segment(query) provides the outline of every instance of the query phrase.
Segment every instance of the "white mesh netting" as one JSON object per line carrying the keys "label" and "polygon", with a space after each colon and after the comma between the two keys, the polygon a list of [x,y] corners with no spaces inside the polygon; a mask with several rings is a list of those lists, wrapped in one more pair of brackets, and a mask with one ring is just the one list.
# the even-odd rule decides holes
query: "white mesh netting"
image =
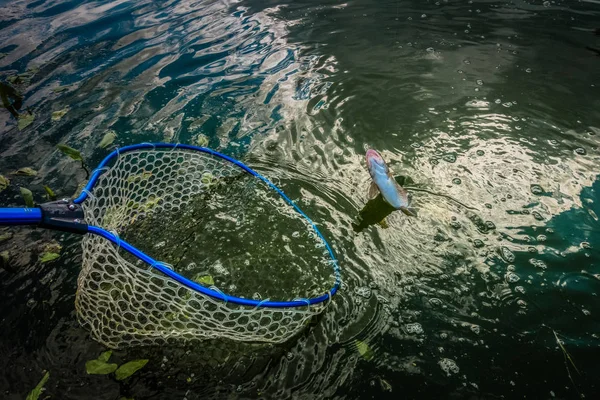
{"label": "white mesh netting", "polygon": [[[209,154],[183,149],[151,149],[121,153],[112,166],[104,172],[83,204],[86,222],[112,232],[154,258],[171,266],[176,272],[214,290],[235,296],[263,300],[290,300],[314,297],[327,293],[334,281],[329,254],[309,223],[265,183],[230,162]],[[177,339],[227,338],[242,341],[283,342],[307,325],[310,318],[322,312],[326,304],[289,308],[273,308],[241,306],[205,295],[186,287],[132,256],[102,237],[89,234],[83,239],[83,265],[78,281],[76,307],[79,320],[89,329],[95,339],[111,348],[134,345],[158,345]]]}

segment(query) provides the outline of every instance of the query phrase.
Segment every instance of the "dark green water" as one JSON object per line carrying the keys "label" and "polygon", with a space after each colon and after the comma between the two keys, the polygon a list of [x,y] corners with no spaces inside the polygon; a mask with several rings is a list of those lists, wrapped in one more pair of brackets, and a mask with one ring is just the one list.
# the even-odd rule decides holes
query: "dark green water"
{"label": "dark green water", "polygon": [[[30,187],[37,202],[45,201],[43,185],[49,185],[60,197],[73,195],[86,173],[54,148],[61,142],[81,150],[89,165],[95,165],[109,152],[95,147],[109,128],[118,133],[117,146],[150,141],[197,143],[200,134],[208,137],[209,146],[236,157],[276,181],[318,223],[339,256],[345,286],[320,320],[299,337],[277,347],[209,343],[187,347],[121,350],[112,355],[117,362],[149,357],[150,363],[125,383],[108,376],[86,375],[84,364],[104,351],[76,321],[73,302],[82,252],[77,237],[20,228],[2,229],[0,234],[14,233],[0,248],[10,251],[11,267],[0,271],[0,392],[5,399],[22,399],[40,381],[44,370],[51,371],[44,395],[56,399],[342,398],[599,398],[600,306],[599,140],[600,136],[600,4],[596,1],[347,1],[163,1],[0,1],[0,81],[11,80],[24,97],[19,112],[35,114],[34,122],[20,131],[12,113],[0,108],[0,172],[12,181],[0,195],[2,206],[23,206],[18,186]],[[410,177],[418,187],[447,194],[479,210],[472,212],[443,198],[414,192],[418,218],[390,213],[387,230],[376,224],[356,230],[357,216],[367,201],[368,176],[362,159],[369,146],[380,151],[397,174]],[[60,259],[40,265],[37,255],[51,239],[64,245]],[[38,170],[37,177],[14,176],[9,173],[24,166]],[[369,344],[369,358],[359,355],[355,340]],[[52,111],[70,109],[60,121],[51,121]],[[575,364],[564,357],[557,336]],[[15,81],[13,75],[33,71]]]}

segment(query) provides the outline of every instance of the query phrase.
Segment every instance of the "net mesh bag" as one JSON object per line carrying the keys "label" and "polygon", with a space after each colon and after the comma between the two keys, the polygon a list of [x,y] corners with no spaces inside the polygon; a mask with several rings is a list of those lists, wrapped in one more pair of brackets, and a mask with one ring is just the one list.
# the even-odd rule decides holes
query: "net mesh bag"
{"label": "net mesh bag", "polygon": [[[217,338],[274,343],[285,341],[306,326],[312,317],[322,312],[328,302],[310,305],[306,299],[326,294],[334,281],[331,265],[332,261],[321,236],[312,229],[312,224],[268,184],[231,162],[211,154],[175,148],[131,151],[119,155],[111,167],[105,168],[83,204],[87,224],[99,226],[111,232],[185,277],[212,290],[217,296],[207,295],[182,284],[126,252],[119,246],[100,236],[86,234],[83,241],[83,264],[78,280],[76,307],[78,318],[96,340],[112,348],[135,345],[158,345],[178,339],[188,340]],[[298,300],[307,302],[306,306],[273,308],[261,306],[270,300]],[[256,301],[259,305],[248,306],[229,301],[225,294]]]}

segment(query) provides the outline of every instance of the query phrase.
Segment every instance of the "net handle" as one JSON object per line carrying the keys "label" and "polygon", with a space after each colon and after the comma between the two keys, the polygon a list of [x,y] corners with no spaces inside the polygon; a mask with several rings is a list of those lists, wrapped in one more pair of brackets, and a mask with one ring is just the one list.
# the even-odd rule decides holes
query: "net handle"
{"label": "net handle", "polygon": [[233,296],[208,288],[188,279],[163,265],[159,262],[115,235],[97,226],[89,225],[87,231],[91,233],[102,237],[117,245],[139,259],[145,262],[182,285],[194,291],[199,292],[220,301],[247,306],[266,308],[304,307],[325,302],[338,292],[341,282],[341,274],[338,263],[331,247],[315,224],[285,193],[265,177],[239,161],[211,149],[184,144],[162,143],[141,143],[120,148],[107,155],[93,172],[91,177],[79,196],[72,203],[81,204],[89,197],[101,174],[109,170],[108,164],[114,159],[125,153],[139,150],[160,149],[180,149],[201,152],[223,159],[237,166],[267,184],[271,189],[275,191],[307,221],[324,244],[330,257],[330,262],[333,268],[335,280],[334,285],[324,294],[318,297],[307,299],[287,301],[260,301]]}

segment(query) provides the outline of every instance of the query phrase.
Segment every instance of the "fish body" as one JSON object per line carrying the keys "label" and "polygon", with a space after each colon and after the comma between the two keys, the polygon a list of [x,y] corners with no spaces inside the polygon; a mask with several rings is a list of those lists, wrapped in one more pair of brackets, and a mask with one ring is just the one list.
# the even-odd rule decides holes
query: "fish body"
{"label": "fish body", "polygon": [[369,198],[373,198],[380,192],[384,200],[393,207],[408,215],[415,215],[409,208],[410,204],[410,199],[407,191],[398,184],[392,175],[390,170],[386,163],[377,151],[369,149],[366,154],[366,161],[369,172],[372,179],[372,183],[369,189]]}

